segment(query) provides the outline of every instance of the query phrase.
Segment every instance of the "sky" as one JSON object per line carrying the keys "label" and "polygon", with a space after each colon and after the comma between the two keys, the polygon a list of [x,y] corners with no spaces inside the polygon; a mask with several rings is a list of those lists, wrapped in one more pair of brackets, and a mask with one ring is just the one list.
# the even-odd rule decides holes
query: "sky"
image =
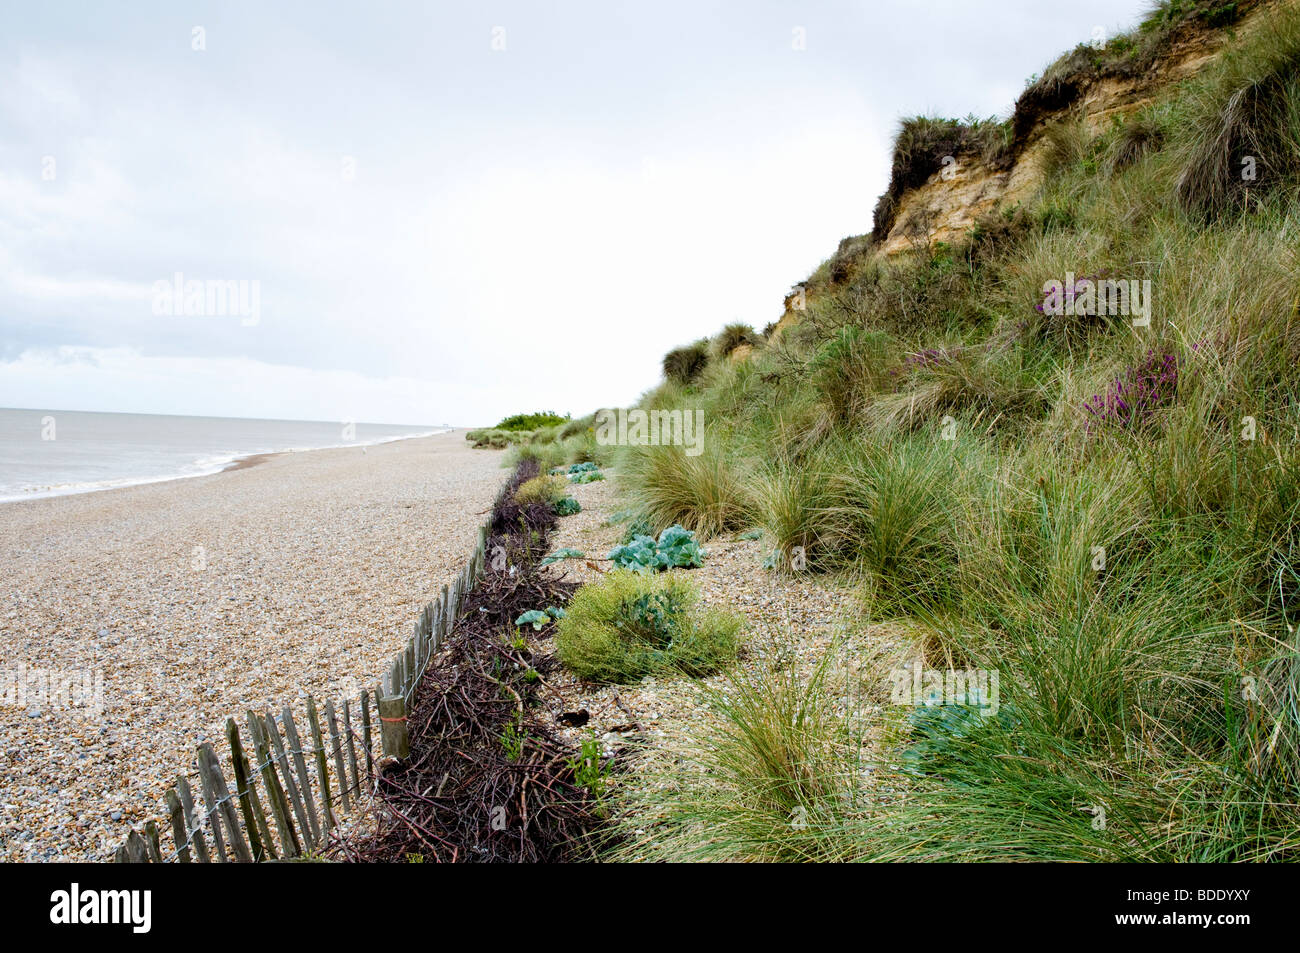
{"label": "sky", "polygon": [[833,252],[841,237],[869,232],[874,202],[887,185],[891,139],[903,115],[1007,115],[1028,78],[1075,44],[1134,25],[1147,5],[1143,0],[913,0],[909,2],[392,2],[6,2],[0,5],[0,407],[485,426],[508,414],[546,409],[581,416],[601,406],[627,405],[657,382],[664,352],[739,320],[760,328],[780,317],[783,296]]}

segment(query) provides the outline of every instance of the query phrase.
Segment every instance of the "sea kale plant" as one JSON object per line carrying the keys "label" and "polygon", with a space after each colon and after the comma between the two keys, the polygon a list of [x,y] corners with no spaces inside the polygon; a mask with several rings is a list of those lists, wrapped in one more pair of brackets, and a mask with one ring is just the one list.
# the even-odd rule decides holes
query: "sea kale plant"
{"label": "sea kale plant", "polygon": [[703,565],[705,553],[699,546],[694,533],[677,524],[664,530],[657,541],[651,535],[636,535],[630,542],[611,551],[608,558],[613,561],[615,568],[629,569],[643,573],[651,573],[670,568],[697,568]]}

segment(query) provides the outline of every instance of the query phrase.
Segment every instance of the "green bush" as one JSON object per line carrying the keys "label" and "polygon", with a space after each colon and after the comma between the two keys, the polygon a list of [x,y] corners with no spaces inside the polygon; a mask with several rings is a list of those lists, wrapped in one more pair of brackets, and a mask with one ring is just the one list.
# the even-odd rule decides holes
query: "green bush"
{"label": "green bush", "polygon": [[650,674],[708,675],[735,657],[741,623],[739,616],[698,606],[698,592],[688,580],[674,573],[652,576],[617,569],[598,582],[579,588],[558,625],[555,638],[559,659],[578,676],[596,682],[628,682]]}
{"label": "green bush", "polygon": [[508,431],[534,431],[540,428],[566,424],[571,419],[567,416],[561,416],[552,412],[541,412],[530,414],[517,414],[505,418],[493,429]]}
{"label": "green bush", "polygon": [[523,483],[516,490],[514,496],[516,503],[523,505],[534,503],[558,503],[565,495],[565,484],[563,480],[548,476],[538,476]]}
{"label": "green bush", "polygon": [[566,496],[556,501],[555,505],[557,515],[562,517],[567,516],[574,515],[581,512],[581,506],[577,500],[572,497]]}

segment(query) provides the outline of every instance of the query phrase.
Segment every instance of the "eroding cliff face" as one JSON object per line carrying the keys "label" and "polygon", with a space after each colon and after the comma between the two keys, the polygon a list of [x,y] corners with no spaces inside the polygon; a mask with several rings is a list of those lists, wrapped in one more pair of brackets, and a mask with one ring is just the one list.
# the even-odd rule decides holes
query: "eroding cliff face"
{"label": "eroding cliff face", "polygon": [[[821,281],[798,287],[809,301],[846,281],[865,263],[875,257],[891,257],[934,247],[938,243],[956,244],[963,240],[984,216],[1030,201],[1043,185],[1049,148],[1048,129],[1062,120],[1081,120],[1093,135],[1152,102],[1161,89],[1193,76],[1214,61],[1231,35],[1266,27],[1268,13],[1278,2],[1293,4],[1300,0],[1244,0],[1239,5],[1245,14],[1231,30],[1207,27],[1180,30],[1147,68],[1134,72],[1079,71],[1062,77],[1046,92],[1032,88],[1019,101],[1011,123],[1013,138],[1004,154],[989,158],[974,150],[952,156],[950,161],[935,164],[934,171],[919,185],[901,192],[884,224],[877,220],[877,233],[843,240]],[[797,291],[786,298],[783,313],[775,327],[778,334],[800,319],[802,302]]]}
{"label": "eroding cliff face", "polygon": [[873,250],[880,255],[891,256],[943,242],[952,243],[961,239],[983,215],[1024,202],[1033,196],[1042,184],[1047,130],[1052,123],[1068,118],[1081,120],[1094,135],[1151,102],[1157,90],[1192,76],[1214,60],[1226,38],[1223,32],[1207,32],[1189,36],[1176,43],[1168,56],[1149,72],[1133,77],[1101,77],[1087,84],[1081,96],[1066,108],[1040,115],[1018,147],[1010,168],[1002,170],[976,156],[955,157],[955,163],[932,174],[924,185],[905,194],[886,238]]}

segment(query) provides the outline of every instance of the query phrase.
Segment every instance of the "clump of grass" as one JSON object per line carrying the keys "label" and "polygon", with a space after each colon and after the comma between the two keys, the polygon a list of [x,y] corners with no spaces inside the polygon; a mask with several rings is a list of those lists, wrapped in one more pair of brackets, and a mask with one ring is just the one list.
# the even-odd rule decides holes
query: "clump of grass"
{"label": "clump of grass", "polygon": [[514,498],[516,503],[522,506],[534,503],[555,504],[566,496],[567,490],[567,483],[564,477],[544,475],[540,475],[522,483],[515,491]]}
{"label": "clump of grass", "polygon": [[951,512],[958,493],[958,473],[952,445],[927,435],[891,446],[863,446],[837,480],[837,502],[834,512],[850,548],[846,554],[866,575],[875,601],[883,608],[939,604],[946,597],[956,568],[956,553],[951,524]]}
{"label": "clump of grass", "polygon": [[701,688],[709,716],[704,729],[672,741],[665,757],[641,767],[647,782],[619,790],[614,807],[621,837],[608,859],[669,862],[842,861],[859,858],[866,850],[858,779],[857,738],[827,685],[829,653],[809,676],[799,674],[789,660],[730,675],[721,689]]}
{"label": "clump of grass", "polygon": [[567,450],[563,444],[554,442],[543,443],[521,442],[513,445],[503,459],[501,466],[514,469],[522,462],[529,461],[536,462],[540,470],[544,472],[564,462]]}
{"label": "clump of grass", "polygon": [[809,363],[809,372],[825,408],[825,428],[830,429],[858,419],[877,393],[893,382],[889,374],[897,362],[897,350],[889,333],[850,325],[840,329],[826,340]]}
{"label": "clump of grass", "polygon": [[715,360],[720,360],[727,357],[735,350],[743,345],[754,346],[760,344],[760,339],[751,325],[742,323],[733,323],[725,326],[711,342],[711,348]]}
{"label": "clump of grass", "polygon": [[1109,145],[1104,161],[1104,167],[1107,174],[1113,176],[1139,162],[1144,156],[1161,148],[1165,142],[1166,134],[1163,125],[1148,112],[1129,119],[1120,125]]}
{"label": "clump of grass", "polygon": [[687,455],[681,447],[671,446],[625,448],[624,465],[625,485],[635,506],[652,524],[660,526],[680,525],[706,538],[748,526],[753,509],[753,491],[740,470],[711,441],[703,452],[695,456]]}
{"label": "clump of grass", "polygon": [[510,431],[493,428],[480,428],[466,432],[466,438],[475,449],[480,448],[503,449],[527,442],[533,435],[533,431]]}
{"label": "clump of grass", "polygon": [[1191,95],[1191,133],[1180,148],[1181,170],[1177,185],[1178,198],[1189,211],[1206,219],[1216,219],[1229,212],[1246,208],[1252,199],[1284,192],[1294,199],[1300,187],[1300,12],[1278,11],[1269,25],[1243,47],[1228,53],[1223,67]]}
{"label": "clump of grass", "polygon": [[[757,481],[755,517],[775,544],[774,566],[785,569],[806,569],[821,571],[842,566],[845,546],[849,542],[841,515],[837,508],[841,500],[842,485],[840,479],[852,451],[834,442],[815,450],[804,459],[780,458],[769,464]],[[796,564],[797,557],[802,555],[801,564]]]}
{"label": "clump of grass", "polygon": [[724,611],[701,608],[697,590],[690,581],[676,573],[649,575],[617,569],[600,581],[581,587],[571,601],[556,630],[556,649],[561,662],[581,678],[598,682],[627,682],[652,674],[708,675],[736,656],[740,618]]}
{"label": "clump of grass", "polygon": [[710,347],[708,339],[702,339],[691,344],[676,348],[665,354],[662,365],[665,378],[680,385],[689,385],[699,378],[709,363]]}

